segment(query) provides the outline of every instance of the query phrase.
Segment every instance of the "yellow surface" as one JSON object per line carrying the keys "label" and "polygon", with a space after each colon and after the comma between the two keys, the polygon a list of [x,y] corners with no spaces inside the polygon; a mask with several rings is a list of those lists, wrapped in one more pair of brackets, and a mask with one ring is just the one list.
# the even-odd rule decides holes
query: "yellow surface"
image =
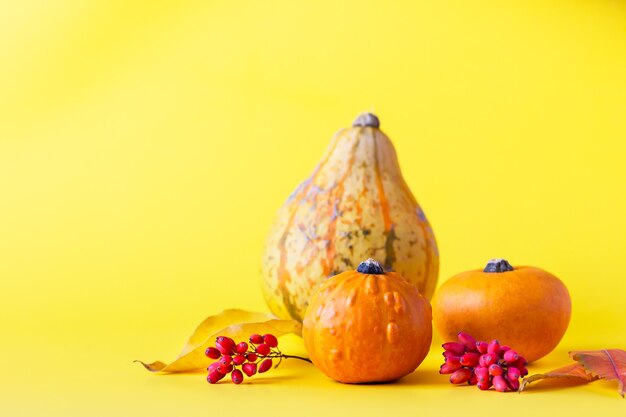
{"label": "yellow surface", "polygon": [[[441,251],[441,278],[482,265],[491,257],[507,257],[512,263],[541,266],[562,278],[572,293],[574,315],[560,348],[530,369],[535,372],[568,363],[567,350],[625,346],[626,230],[626,3],[619,1],[424,1],[390,5],[386,2],[76,1],[4,1],[0,7],[0,296],[1,335],[0,414],[4,416],[219,415],[295,415],[401,413],[405,415],[532,415],[555,415],[562,410],[622,416],[626,406],[610,383],[600,382],[583,387],[505,395],[449,386],[436,372],[440,350],[435,348],[418,372],[393,385],[347,386],[331,382],[309,365],[290,362],[245,386],[205,384],[204,373],[168,376],[150,375],[131,360],[172,359],[196,324],[207,315],[228,307],[264,310],[257,277],[264,238],[277,207],[316,164],[332,134],[363,110],[374,110],[397,148],[405,177],[432,223]],[[300,341],[282,341],[290,352],[303,353]]]}

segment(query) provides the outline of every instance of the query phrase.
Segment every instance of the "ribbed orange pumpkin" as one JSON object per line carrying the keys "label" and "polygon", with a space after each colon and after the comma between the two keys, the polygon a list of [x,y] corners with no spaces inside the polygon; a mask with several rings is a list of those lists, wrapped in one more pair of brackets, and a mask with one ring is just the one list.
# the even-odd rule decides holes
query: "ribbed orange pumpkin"
{"label": "ribbed orange pumpkin", "polygon": [[411,373],[419,366],[429,351],[432,335],[432,317],[430,303],[417,289],[394,271],[385,273],[379,262],[369,259],[359,265],[357,271],[348,271],[335,276],[323,283],[312,298],[303,322],[303,336],[306,349],[312,362],[329,377],[344,383],[358,383],[392,381]]}
{"label": "ribbed orange pumpkin", "polygon": [[355,268],[361,260],[371,257],[381,260],[387,270],[396,271],[416,286],[423,295],[430,299],[436,286],[439,264],[437,248],[432,230],[424,214],[402,177],[395,150],[390,140],[379,128],[378,117],[368,113],[357,117],[352,128],[340,130],[333,139],[327,152],[311,176],[298,187],[279,211],[268,237],[262,265],[262,287],[265,298],[272,312],[280,317],[301,320],[314,290],[329,277]]}
{"label": "ribbed orange pumpkin", "polygon": [[465,331],[480,340],[498,339],[502,343],[512,347],[530,362],[545,356],[557,346],[568,326],[571,313],[571,300],[565,285],[555,276],[539,268],[526,266],[512,267],[505,259],[494,259],[489,262],[484,270],[476,270],[460,273],[447,280],[437,291],[433,300],[433,311],[435,327],[445,341],[456,340],[458,332]]}

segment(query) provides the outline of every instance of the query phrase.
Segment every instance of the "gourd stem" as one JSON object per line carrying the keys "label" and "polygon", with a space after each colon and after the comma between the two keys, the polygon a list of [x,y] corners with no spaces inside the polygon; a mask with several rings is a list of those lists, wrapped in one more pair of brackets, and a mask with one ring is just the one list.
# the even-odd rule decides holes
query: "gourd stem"
{"label": "gourd stem", "polygon": [[369,258],[358,265],[357,272],[365,274],[370,274],[377,275],[385,273],[383,268],[381,264],[377,261],[372,258]]}
{"label": "gourd stem", "polygon": [[486,266],[483,271],[489,273],[500,273],[514,270],[513,266],[511,266],[507,260],[499,258],[489,260]]}
{"label": "gourd stem", "polygon": [[353,123],[353,127],[369,127],[380,128],[380,122],[377,116],[371,113],[363,113],[356,118]]}

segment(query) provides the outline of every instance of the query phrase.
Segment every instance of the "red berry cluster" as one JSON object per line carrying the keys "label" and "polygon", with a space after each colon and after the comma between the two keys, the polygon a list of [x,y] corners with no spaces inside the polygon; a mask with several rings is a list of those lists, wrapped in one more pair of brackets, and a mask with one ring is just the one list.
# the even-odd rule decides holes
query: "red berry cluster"
{"label": "red berry cluster", "polygon": [[462,332],[458,333],[458,342],[443,343],[445,362],[440,368],[439,374],[450,374],[450,382],[454,384],[467,383],[471,385],[475,385],[482,390],[487,390],[492,387],[499,392],[517,391],[520,385],[519,378],[528,374],[526,367],[527,363],[523,357],[506,345],[502,345],[495,339],[490,342],[477,341],[467,333]]}
{"label": "red berry cluster", "polygon": [[262,336],[258,334],[252,334],[249,339],[249,344],[245,342],[236,343],[232,338],[224,336],[220,336],[216,338],[215,347],[210,347],[206,349],[205,354],[210,359],[218,359],[207,368],[208,372],[207,381],[212,384],[219,382],[226,375],[230,373],[232,382],[236,384],[243,382],[244,374],[250,377],[257,373],[264,373],[271,369],[273,363],[272,359],[279,359],[277,366],[279,365],[283,358],[295,358],[311,362],[306,358],[284,354],[277,348],[278,344],[278,338],[271,334],[266,334]]}
{"label": "red berry cluster", "polygon": [[267,371],[271,368],[273,363],[271,358],[267,357],[274,353],[279,355],[280,351],[271,349],[277,347],[278,341],[274,335],[268,334],[262,336],[258,334],[253,334],[250,338],[250,346],[245,342],[236,343],[232,338],[224,336],[220,336],[216,338],[215,347],[208,347],[205,352],[206,356],[217,361],[211,364],[207,369],[209,373],[206,380],[213,385],[218,382],[226,375],[230,373],[232,382],[239,385],[244,379],[244,372],[249,378],[258,372],[263,373]]}

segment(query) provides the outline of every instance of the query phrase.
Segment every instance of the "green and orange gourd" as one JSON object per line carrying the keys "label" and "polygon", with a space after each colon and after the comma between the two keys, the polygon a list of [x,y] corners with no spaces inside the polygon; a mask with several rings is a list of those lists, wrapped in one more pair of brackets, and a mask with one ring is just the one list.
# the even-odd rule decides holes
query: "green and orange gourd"
{"label": "green and orange gourd", "polygon": [[273,313],[280,317],[302,320],[312,294],[328,278],[342,272],[355,269],[361,260],[371,257],[380,260],[386,270],[397,272],[417,287],[421,294],[430,299],[436,287],[439,265],[439,258],[434,234],[423,212],[403,179],[394,147],[389,138],[380,130],[378,118],[374,114],[366,113],[359,116],[350,128],[340,130],[333,138],[326,153],[309,178],[302,182],[279,210],[268,237],[262,263],[262,287],[265,299]]}

